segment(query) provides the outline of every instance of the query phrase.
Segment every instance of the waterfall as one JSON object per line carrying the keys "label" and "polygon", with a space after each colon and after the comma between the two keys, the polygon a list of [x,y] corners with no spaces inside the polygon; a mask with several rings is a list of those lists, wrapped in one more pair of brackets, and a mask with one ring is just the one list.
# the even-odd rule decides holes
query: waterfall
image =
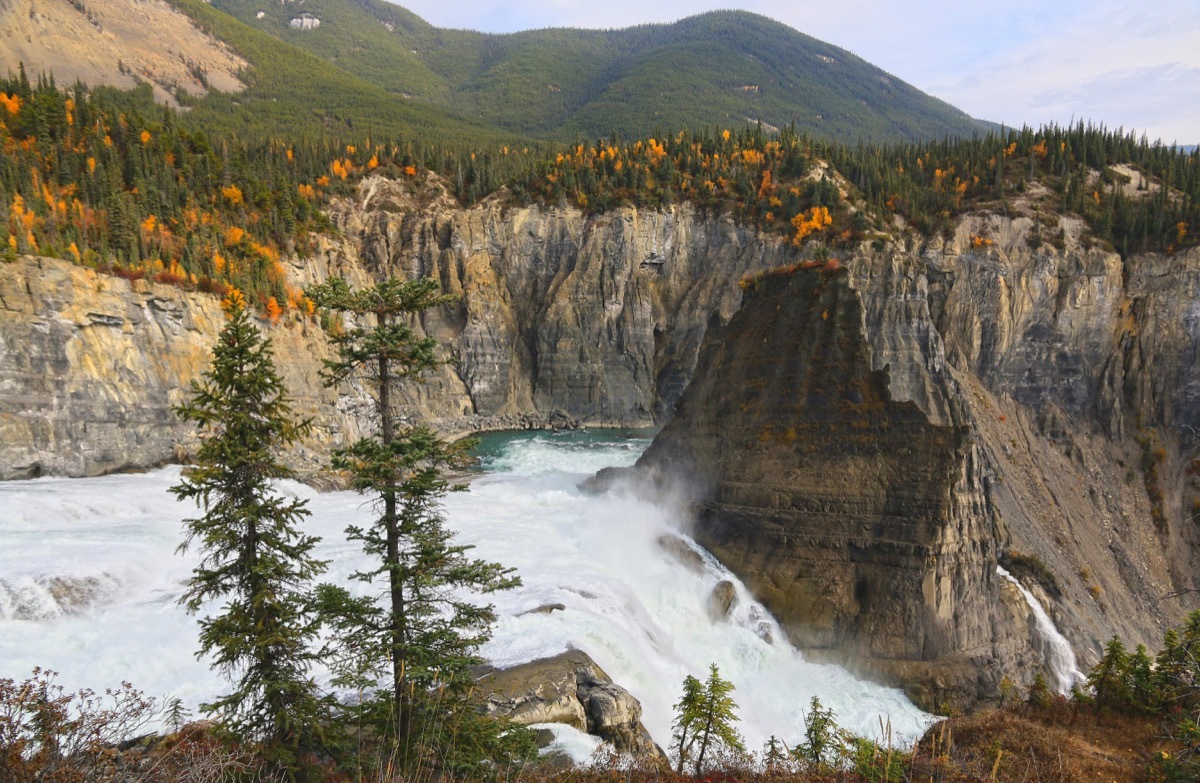
{"label": "waterfall", "polygon": [[997,573],[1015,585],[1029,606],[1034,616],[1036,631],[1041,641],[1043,656],[1054,678],[1053,686],[1060,694],[1069,694],[1074,686],[1085,682],[1086,676],[1078,668],[1074,653],[1067,639],[1062,635],[1038,600],[1011,574],[1001,566],[997,566]]}
{"label": "waterfall", "polygon": [[[734,684],[741,731],[754,751],[773,734],[792,744],[804,735],[803,715],[813,695],[834,710],[842,727],[872,737],[889,721],[905,741],[917,737],[932,720],[895,689],[860,680],[838,666],[807,662],[738,579],[682,533],[669,505],[613,491],[598,496],[578,490],[579,481],[605,466],[632,464],[648,443],[647,438],[598,433],[494,435],[485,444],[485,472],[471,481],[469,491],[450,493],[443,506],[448,525],[480,557],[515,567],[523,580],[521,588],[488,596],[498,614],[493,636],[480,654],[502,667],[579,648],[643,703],[643,722],[659,744],[668,744],[673,713],[686,674],[704,677],[711,662]],[[35,665],[58,670],[63,687],[103,689],[128,680],[151,696],[178,696],[190,710],[226,692],[227,684],[196,657],[197,623],[176,602],[200,554],[176,555],[184,518],[197,515],[197,508],[179,502],[166,490],[180,478],[177,466],[143,474],[84,479],[42,479],[0,483],[0,641],[0,677],[24,680]],[[345,526],[368,524],[374,510],[362,496],[348,492],[319,493],[297,482],[281,482],[279,491],[309,501],[306,531],[322,538],[313,555],[331,563],[323,579],[362,593],[369,588],[347,578],[368,565],[358,545],[345,541]],[[94,585],[68,606],[15,598],[26,585]],[[724,596],[734,596],[726,616],[713,620],[707,604],[715,586],[724,579]],[[663,547],[662,537],[680,537],[691,558]],[[329,682],[329,672],[316,670],[317,682]]]}

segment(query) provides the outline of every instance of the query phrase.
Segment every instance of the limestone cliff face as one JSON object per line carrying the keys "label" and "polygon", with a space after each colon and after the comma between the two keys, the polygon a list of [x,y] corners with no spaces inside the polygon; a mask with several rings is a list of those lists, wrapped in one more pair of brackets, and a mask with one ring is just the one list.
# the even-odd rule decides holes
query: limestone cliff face
{"label": "limestone cliff face", "polygon": [[[171,408],[187,399],[187,384],[209,366],[213,340],[224,323],[217,299],[143,281],[131,282],[51,259],[24,258],[13,264],[0,264],[0,478],[9,479],[49,474],[82,476],[149,467],[185,456],[192,432],[178,421]],[[336,396],[321,387],[317,374],[325,347],[323,334],[314,324],[297,320],[266,330],[274,342],[279,366],[301,415],[321,414],[316,442],[339,444],[359,434],[355,418],[338,413]],[[315,454],[303,447],[295,458],[315,468]]]}
{"label": "limestone cliff face", "polygon": [[[404,393],[402,414],[434,421],[446,434],[540,425],[552,418],[596,424],[650,425],[670,410],[688,380],[711,312],[728,319],[741,301],[737,281],[744,273],[781,264],[791,251],[782,242],[684,208],[662,211],[618,210],[590,217],[572,209],[511,208],[498,198],[467,211],[456,205],[433,176],[418,187],[379,178],[366,179],[355,197],[335,203],[331,212],[341,236],[317,238],[315,253],[288,261],[291,280],[298,287],[336,274],[359,286],[388,275],[435,275],[459,303],[424,317],[422,327],[440,341],[447,365]],[[0,266],[0,477],[11,478],[40,474],[85,475],[156,465],[177,457],[188,436],[170,410],[183,399],[187,382],[205,369],[222,319],[215,299],[141,281],[133,284],[46,258]],[[369,414],[369,388],[354,384],[334,392],[323,388],[317,375],[328,348],[316,321],[288,315],[279,326],[263,325],[276,344],[277,359],[300,411],[316,418],[316,430],[294,461],[305,471],[319,467],[322,455],[356,437]]]}
{"label": "limestone cliff face", "polygon": [[[726,321],[739,306],[741,295],[736,283],[743,274],[782,264],[792,253],[784,242],[738,226],[726,217],[706,217],[685,206],[658,211],[625,208],[588,216],[577,210],[506,206],[503,195],[467,211],[456,206],[433,178],[419,191],[376,177],[364,182],[356,199],[339,203],[333,210],[334,221],[358,250],[363,266],[373,274],[433,275],[460,298],[459,307],[426,319],[425,327],[449,348],[457,363],[444,388],[464,390],[468,404],[429,389],[428,410],[440,419],[467,416],[491,417],[560,411],[573,419],[592,424],[650,424],[669,413],[691,374],[709,316],[715,311]],[[319,265],[337,274],[342,248],[330,247]]]}
{"label": "limestone cliff face", "polygon": [[1085,246],[1080,225],[1064,220],[1065,248],[1031,247],[1028,220],[971,215],[950,239],[861,249],[838,274],[813,271],[767,277],[727,328],[713,324],[693,382],[674,417],[640,463],[644,471],[685,481],[700,504],[696,536],[749,583],[801,646],[903,685],[926,707],[987,698],[1003,674],[1027,681],[1042,655],[1019,596],[994,573],[1002,563],[1040,598],[1087,665],[1111,633],[1152,644],[1190,605],[1164,596],[1195,586],[1197,538],[1194,522],[1195,392],[1200,254],[1129,259]]}
{"label": "limestone cliff face", "polygon": [[846,272],[814,269],[765,276],[727,327],[712,325],[695,377],[671,420],[644,458],[642,464],[690,475],[701,504],[695,532],[698,541],[738,572],[802,648],[853,664],[857,669],[904,685],[925,706],[966,703],[1029,659],[1019,648],[998,667],[993,624],[1012,621],[996,576],[997,544],[989,518],[979,506],[982,490],[968,429],[934,422],[915,402],[893,400],[888,369],[873,369],[861,300]]}

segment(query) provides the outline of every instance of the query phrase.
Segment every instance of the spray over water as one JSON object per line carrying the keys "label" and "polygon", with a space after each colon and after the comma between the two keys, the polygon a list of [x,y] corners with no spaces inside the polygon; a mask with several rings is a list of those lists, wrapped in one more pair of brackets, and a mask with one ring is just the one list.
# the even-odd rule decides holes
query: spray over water
{"label": "spray over water", "polygon": [[[905,739],[917,736],[932,717],[915,708],[900,691],[859,680],[838,666],[806,662],[741,582],[683,534],[670,506],[612,491],[597,496],[579,491],[578,483],[602,467],[632,465],[648,441],[633,433],[540,433],[490,437],[482,447],[486,472],[472,481],[468,492],[450,494],[444,506],[448,524],[481,557],[516,567],[525,582],[521,588],[492,596],[499,619],[483,656],[501,667],[555,654],[571,647],[583,650],[643,703],[645,724],[658,743],[668,744],[673,707],[686,674],[703,676],[712,661],[735,686],[742,731],[753,750],[774,734],[792,743],[804,733],[803,715],[813,694],[834,709],[842,726],[864,735],[877,735],[882,717]],[[152,695],[180,697],[191,710],[222,693],[225,685],[204,660],[196,660],[197,624],[176,603],[197,556],[174,554],[182,535],[181,519],[198,513],[166,492],[179,478],[178,467],[145,474],[88,479],[46,479],[0,484],[0,583],[10,587],[0,590],[0,676],[23,680],[36,665],[57,670],[63,686],[102,688],[127,680]],[[282,482],[280,491],[309,500],[309,532],[324,538],[314,554],[331,562],[323,579],[363,590],[347,576],[367,564],[358,546],[345,541],[342,531],[348,524],[364,524],[373,511],[363,497],[347,492],[319,493],[296,482]],[[67,608],[49,601],[44,610],[11,610],[13,585],[45,584],[53,580],[101,587]],[[727,617],[712,619],[708,605],[713,588],[724,579],[733,585],[734,600]],[[694,555],[686,561],[665,551],[659,539],[677,536]],[[564,607],[551,612],[530,612],[550,604]]]}

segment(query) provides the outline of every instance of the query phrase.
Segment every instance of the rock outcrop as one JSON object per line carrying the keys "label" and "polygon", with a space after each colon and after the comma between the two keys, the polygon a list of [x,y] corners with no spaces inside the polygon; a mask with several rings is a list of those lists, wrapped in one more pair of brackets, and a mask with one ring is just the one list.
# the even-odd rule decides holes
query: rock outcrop
{"label": "rock outcrop", "polygon": [[[420,188],[376,177],[363,181],[357,197],[336,202],[331,211],[341,236],[315,238],[316,252],[287,263],[292,283],[300,287],[336,274],[359,286],[384,276],[434,275],[459,303],[424,317],[421,326],[440,341],[447,364],[403,395],[404,414],[433,423],[451,437],[483,430],[583,424],[650,425],[671,409],[690,376],[710,313],[729,318],[741,301],[736,282],[745,273],[776,266],[792,252],[777,238],[766,238],[725,218],[707,218],[684,206],[658,212],[623,209],[589,217],[576,210],[508,207],[499,197],[472,209],[459,208],[432,175]],[[189,435],[171,413],[189,381],[205,370],[222,315],[214,298],[144,281],[129,282],[55,260],[26,258],[0,268],[0,478],[46,474],[79,476],[152,466],[176,459]],[[290,313],[279,325],[264,324],[299,412],[316,417],[316,429],[294,461],[305,473],[316,469],[328,451],[356,437],[369,409],[366,386],[323,389],[318,374],[329,347],[315,320]]]}
{"label": "rock outcrop", "polygon": [[1028,220],[970,215],[949,240],[861,249],[838,271],[814,268],[764,276],[729,326],[712,323],[695,377],[672,419],[639,464],[641,473],[686,484],[698,505],[697,539],[740,575],[803,649],[901,685],[926,708],[968,704],[993,695],[1001,675],[1026,682],[1044,662],[1017,590],[995,575],[1001,562],[1041,599],[1087,665],[1111,633],[1150,644],[1190,606],[1161,597],[1195,587],[1197,536],[1190,506],[1200,492],[1194,480],[1197,325],[1200,255],[1127,259],[1088,245],[1079,224],[1064,219],[1065,249],[1030,246]]}
{"label": "rock outcrop", "polygon": [[596,736],[613,745],[618,751],[642,758],[656,759],[664,756],[641,723],[642,708],[640,702],[610,678],[587,654],[577,650],[569,650],[562,654],[501,670],[489,669],[479,672],[478,686],[489,694],[486,704],[488,714],[509,718],[519,724],[562,723]]}
{"label": "rock outcrop", "polygon": [[[209,366],[212,342],[225,321],[216,298],[144,281],[129,281],[52,259],[25,258],[10,264],[0,264],[0,479],[26,478],[46,474],[84,476],[155,466],[185,457],[193,434],[172,412],[188,396],[188,384]],[[295,319],[270,330],[279,366],[299,414],[319,417],[319,432],[312,445],[322,450],[358,437],[361,429],[355,417],[339,410],[339,396],[322,387],[318,373],[327,350],[323,333],[315,323]],[[320,460],[310,445],[293,456],[299,464],[315,469]]]}
{"label": "rock outcrop", "polygon": [[[934,423],[914,402],[892,400],[887,370],[872,370],[861,301],[846,272],[815,269],[764,276],[728,327],[713,324],[694,380],[675,415],[644,458],[644,464],[679,468],[695,481],[703,504],[696,525],[696,539],[737,572],[804,650],[835,650],[860,669],[906,685],[926,705],[969,702],[975,693],[997,684],[1005,669],[991,666],[993,625],[1001,613],[995,570],[997,547],[989,521],[974,502],[981,492],[967,433],[955,425]],[[975,673],[967,684],[933,673],[948,669]],[[1004,663],[1015,668],[1024,661],[1010,657]]]}

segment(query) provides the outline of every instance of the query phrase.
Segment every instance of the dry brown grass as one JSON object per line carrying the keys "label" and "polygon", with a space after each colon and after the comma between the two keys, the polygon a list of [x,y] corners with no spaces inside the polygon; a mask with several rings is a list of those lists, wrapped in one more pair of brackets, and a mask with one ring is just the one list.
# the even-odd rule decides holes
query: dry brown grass
{"label": "dry brown grass", "polygon": [[1175,748],[1163,739],[1162,717],[1128,716],[1062,702],[1046,708],[1012,707],[944,721],[932,728],[922,741],[909,778],[914,781],[994,781],[1009,783],[1101,783],[1154,780],[1150,762],[1163,751],[1173,752]]}

